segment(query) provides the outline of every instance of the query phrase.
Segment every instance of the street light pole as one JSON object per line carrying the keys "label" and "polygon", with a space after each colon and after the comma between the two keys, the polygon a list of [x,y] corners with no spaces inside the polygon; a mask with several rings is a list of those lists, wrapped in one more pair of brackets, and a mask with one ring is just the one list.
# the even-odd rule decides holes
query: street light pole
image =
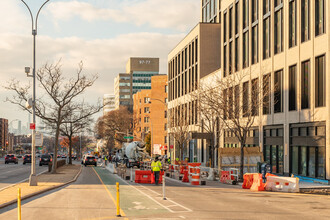
{"label": "street light pole", "polygon": [[41,10],[46,3],[50,1],[51,0],[48,0],[42,4],[42,5],[39,9],[36,16],[35,23],[34,21],[32,13],[29,7],[24,0],[21,0],[27,8],[30,14],[32,22],[32,26],[33,44],[33,76],[32,74],[33,80],[33,85],[32,106],[32,113],[33,117],[32,122],[34,126],[34,129],[32,129],[32,147],[31,152],[32,150],[31,172],[29,180],[29,185],[32,186],[37,186],[36,169],[35,164],[36,166],[36,158],[35,137],[36,133],[35,128],[36,118],[35,114],[36,96],[36,45],[37,25],[38,17]]}

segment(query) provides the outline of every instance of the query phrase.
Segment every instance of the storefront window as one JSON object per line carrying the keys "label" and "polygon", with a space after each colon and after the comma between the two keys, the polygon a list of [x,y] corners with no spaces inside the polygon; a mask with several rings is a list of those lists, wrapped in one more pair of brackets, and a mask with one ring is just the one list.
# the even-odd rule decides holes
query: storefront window
{"label": "storefront window", "polygon": [[307,174],[307,151],[306,147],[301,147],[301,156],[300,167],[300,171],[299,173],[304,176],[308,175]]}
{"label": "storefront window", "polygon": [[298,154],[299,156],[298,151],[299,153],[298,149],[298,146],[293,146],[292,149],[292,173],[294,174],[298,174],[298,159],[299,157]]}
{"label": "storefront window", "polygon": [[270,165],[270,147],[271,146],[267,145],[265,147],[265,162],[269,163]]}
{"label": "storefront window", "polygon": [[278,146],[278,173],[284,173],[284,164],[283,160],[284,150],[283,146]]}
{"label": "storefront window", "polygon": [[325,160],[324,155],[325,157],[325,148],[323,147],[318,147],[318,177],[324,178],[324,172]]}
{"label": "storefront window", "polygon": [[315,177],[315,158],[316,156],[315,151],[315,147],[309,147],[309,153],[308,168],[308,176],[311,177]]}
{"label": "storefront window", "polygon": [[277,153],[276,149],[276,145],[273,145],[272,148],[271,156],[272,154],[271,159],[272,171],[273,173],[277,173],[277,156],[276,152]]}

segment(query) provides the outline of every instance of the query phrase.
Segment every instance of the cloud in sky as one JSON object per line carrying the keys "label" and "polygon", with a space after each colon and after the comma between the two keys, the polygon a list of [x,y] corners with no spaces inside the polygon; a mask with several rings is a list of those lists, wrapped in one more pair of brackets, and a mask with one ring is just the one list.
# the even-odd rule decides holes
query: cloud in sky
{"label": "cloud in sky", "polygon": [[185,31],[190,28],[195,24],[196,20],[191,18],[196,18],[196,13],[195,13],[199,6],[199,1],[185,0],[158,0],[132,1],[113,1],[115,4],[108,8],[101,8],[87,2],[83,2],[74,0],[76,1],[62,1],[51,3],[47,8],[48,13],[54,17],[54,21],[63,20],[69,20],[75,17],[78,17],[86,21],[90,22],[102,20],[109,21],[113,21],[121,23],[133,23],[136,25],[149,25],[154,28],[165,28],[176,29],[180,31]]}
{"label": "cloud in sky", "polygon": [[[125,71],[125,66],[129,57],[160,57],[160,73],[167,74],[167,55],[174,47],[198,21],[199,17],[198,0],[106,0],[62,1],[52,0],[52,3],[47,6],[39,22],[41,31],[37,37],[37,68],[48,62],[55,62],[62,58],[63,67],[67,76],[75,72],[78,62],[83,61],[85,73],[99,73],[99,78],[96,83],[84,96],[87,101],[94,102],[104,94],[114,92],[113,84],[115,76],[119,73]],[[31,81],[24,73],[24,66],[32,66],[32,46],[31,23],[29,16],[25,8],[20,5],[21,1],[0,0],[0,13],[4,15],[0,24],[0,116],[12,120],[18,118],[26,122],[27,114],[21,111],[16,107],[4,102],[5,98],[11,95],[3,87],[7,81],[13,78],[18,79],[23,83]],[[104,27],[104,37],[87,37],[83,33],[79,35],[68,32],[63,33],[63,28],[70,30],[71,26],[67,27],[67,23],[85,26],[91,23],[98,24],[105,21],[121,29],[115,36],[108,36]],[[55,37],[53,33],[46,32],[52,29],[56,29],[55,23],[49,22],[54,20],[63,34]],[[147,31],[143,28],[139,29],[139,25],[152,27]],[[137,26],[133,31],[125,26]],[[158,29],[163,28],[164,32]]]}

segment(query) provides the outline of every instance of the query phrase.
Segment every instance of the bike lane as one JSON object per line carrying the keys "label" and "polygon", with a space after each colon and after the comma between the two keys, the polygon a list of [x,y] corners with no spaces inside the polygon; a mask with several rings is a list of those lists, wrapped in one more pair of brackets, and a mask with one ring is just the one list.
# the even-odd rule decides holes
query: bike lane
{"label": "bike lane", "polygon": [[126,217],[135,217],[148,215],[163,214],[169,213],[171,212],[167,207],[162,205],[155,199],[152,196],[145,193],[136,186],[128,185],[126,181],[124,181],[117,176],[111,173],[107,170],[103,168],[99,167],[93,168],[99,177],[107,188],[113,198],[116,198],[116,182],[119,182],[120,186],[120,202],[121,208],[124,212]]}

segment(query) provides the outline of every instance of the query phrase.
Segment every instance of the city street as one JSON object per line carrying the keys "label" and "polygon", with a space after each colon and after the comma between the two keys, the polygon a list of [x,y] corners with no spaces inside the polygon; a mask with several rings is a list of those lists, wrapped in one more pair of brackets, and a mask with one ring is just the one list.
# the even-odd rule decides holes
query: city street
{"label": "city street", "polygon": [[[83,167],[83,171],[75,183],[24,201],[22,207],[22,219],[37,219],[42,212],[49,219],[116,219],[115,198],[115,181],[120,183],[120,197],[123,219],[228,219],[330,219],[329,197],[325,196],[286,193],[254,192],[237,188],[217,188],[208,186],[196,187],[185,185],[173,180],[167,180],[166,192],[167,200],[162,200],[162,186],[142,185],[124,181],[100,167]],[[17,214],[16,204],[0,210],[0,219],[17,219]]]}
{"label": "city street", "polygon": [[[27,163],[28,164],[22,165],[23,161],[20,157],[18,164],[14,164],[12,163],[8,164],[4,164],[4,158],[0,158],[0,190],[4,188],[15,183],[22,181],[29,178],[31,171],[31,164]],[[36,173],[39,174],[45,171],[46,170],[48,170],[48,166],[39,166],[37,160],[36,167]]]}

